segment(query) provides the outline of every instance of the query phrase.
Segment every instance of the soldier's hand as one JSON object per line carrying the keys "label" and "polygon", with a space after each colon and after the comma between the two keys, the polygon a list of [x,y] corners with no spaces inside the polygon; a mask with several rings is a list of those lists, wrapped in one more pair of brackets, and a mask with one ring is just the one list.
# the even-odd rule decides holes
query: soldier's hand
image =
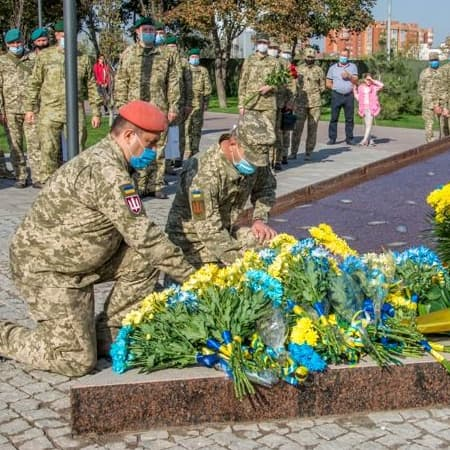
{"label": "soldier's hand", "polygon": [[0,124],[5,125],[6,123],[6,116],[4,114],[0,114]]}
{"label": "soldier's hand", "polygon": [[259,92],[263,95],[265,95],[270,92],[273,88],[273,87],[269,85],[266,85],[262,86],[259,90]]}
{"label": "soldier's hand", "polygon": [[33,124],[35,121],[35,116],[33,112],[31,111],[29,111],[25,113],[24,119],[26,123]]}
{"label": "soldier's hand", "polygon": [[177,117],[177,113],[173,112],[169,112],[167,115],[168,122],[171,123],[175,121]]}
{"label": "soldier's hand", "polygon": [[251,228],[252,232],[255,237],[261,244],[265,242],[269,242],[276,236],[277,232],[261,220],[255,220]]}
{"label": "soldier's hand", "polygon": [[433,109],[435,114],[437,115],[441,115],[442,113],[443,112],[441,107],[439,106],[435,106]]}
{"label": "soldier's hand", "polygon": [[449,110],[447,108],[443,108],[445,109],[442,109],[442,115],[445,117],[449,117]]}
{"label": "soldier's hand", "polygon": [[91,124],[93,128],[99,128],[101,124],[101,117],[97,116],[93,116],[91,120]]}
{"label": "soldier's hand", "polygon": [[242,117],[244,115],[245,109],[243,108],[239,108],[239,113]]}

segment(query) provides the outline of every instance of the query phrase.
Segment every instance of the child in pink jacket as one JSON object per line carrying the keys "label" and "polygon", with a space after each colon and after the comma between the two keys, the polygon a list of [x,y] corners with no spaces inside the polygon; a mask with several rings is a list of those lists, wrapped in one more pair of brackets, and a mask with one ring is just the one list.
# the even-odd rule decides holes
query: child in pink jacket
{"label": "child in pink jacket", "polygon": [[360,144],[364,146],[375,145],[371,137],[371,133],[374,119],[380,112],[380,106],[377,93],[383,88],[383,83],[373,79],[370,73],[365,73],[359,86],[354,86],[354,98],[359,102],[358,112],[360,116],[364,118],[365,126],[365,130],[364,137]]}

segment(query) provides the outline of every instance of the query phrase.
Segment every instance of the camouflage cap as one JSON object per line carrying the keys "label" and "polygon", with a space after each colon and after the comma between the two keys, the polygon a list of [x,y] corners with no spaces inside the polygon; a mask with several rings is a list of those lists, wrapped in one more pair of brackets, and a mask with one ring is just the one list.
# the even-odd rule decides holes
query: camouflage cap
{"label": "camouflage cap", "polygon": [[22,41],[22,35],[20,30],[15,28],[16,29],[11,29],[6,32],[5,37],[5,43],[11,43],[17,41]]}
{"label": "camouflage cap", "polygon": [[233,133],[235,134],[240,145],[244,151],[246,160],[255,166],[260,167],[266,167],[269,163],[269,153],[270,149],[275,143],[276,139],[274,129],[269,120],[259,112],[246,112],[239,120],[236,128]]}
{"label": "camouflage cap", "polygon": [[279,48],[279,44],[278,40],[274,37],[270,37],[269,42],[269,47],[275,47]]}
{"label": "camouflage cap", "polygon": [[430,61],[433,60],[439,60],[439,53],[437,52],[430,52],[428,56],[428,58]]}
{"label": "camouflage cap", "polygon": [[153,19],[150,17],[140,17],[134,24],[134,29],[136,29],[143,25],[154,25]]}
{"label": "camouflage cap", "polygon": [[154,25],[157,32],[158,31],[165,31],[165,25],[164,23],[159,21],[155,21]]}
{"label": "camouflage cap", "polygon": [[281,52],[286,53],[292,53],[292,48],[289,44],[283,43],[280,48]]}
{"label": "camouflage cap", "polygon": [[305,58],[315,58],[316,56],[316,50],[314,48],[310,47],[309,47],[305,49],[304,50],[303,54]]}
{"label": "camouflage cap", "polygon": [[64,32],[64,21],[62,20],[60,20],[54,24],[54,28],[53,26],[55,32]]}
{"label": "camouflage cap", "polygon": [[33,30],[31,34],[31,40],[34,41],[42,37],[48,37],[48,32],[46,28],[37,28]]}
{"label": "camouflage cap", "polygon": [[257,32],[255,36],[255,40],[256,42],[261,41],[265,41],[269,42],[269,35],[267,33],[263,32]]}

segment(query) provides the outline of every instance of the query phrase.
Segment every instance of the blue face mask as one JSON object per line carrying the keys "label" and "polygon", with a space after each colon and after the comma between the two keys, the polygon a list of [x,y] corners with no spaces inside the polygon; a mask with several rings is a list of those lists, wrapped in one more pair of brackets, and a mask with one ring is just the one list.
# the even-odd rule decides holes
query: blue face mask
{"label": "blue face mask", "polygon": [[154,44],[155,40],[155,33],[144,33],[144,31],[141,35],[141,39],[144,44],[146,45],[150,45]]}
{"label": "blue face mask", "polygon": [[339,62],[342,64],[347,64],[348,62],[348,58],[343,56],[340,56],[339,58]]}
{"label": "blue face mask", "polygon": [[241,159],[240,161],[236,163],[236,162],[233,163],[235,168],[237,169],[240,174],[245,175],[251,175],[255,173],[256,168],[250,163],[246,160],[245,159]]}
{"label": "blue face mask", "polygon": [[433,60],[429,62],[429,66],[434,69],[435,69],[439,68],[440,64],[440,62],[436,60]]}
{"label": "blue face mask", "polygon": [[[139,170],[143,170],[147,168],[156,158],[157,154],[155,149],[151,148],[144,147],[144,149],[140,156],[131,156],[129,163],[134,169]],[[136,135],[137,138],[142,146],[142,144],[138,136]]]}
{"label": "blue face mask", "polygon": [[200,62],[199,59],[200,58],[192,57],[192,55],[189,59],[189,63],[194,66],[198,66]]}
{"label": "blue face mask", "polygon": [[20,46],[16,47],[9,47],[9,51],[13,54],[17,56],[21,55],[23,53],[24,49],[24,47],[23,46]]}
{"label": "blue face mask", "polygon": [[156,45],[160,45],[164,43],[165,42],[165,38],[164,35],[156,35],[155,39],[155,43]]}
{"label": "blue face mask", "polygon": [[61,38],[59,41],[59,45],[63,50],[65,47],[65,42],[64,38]]}

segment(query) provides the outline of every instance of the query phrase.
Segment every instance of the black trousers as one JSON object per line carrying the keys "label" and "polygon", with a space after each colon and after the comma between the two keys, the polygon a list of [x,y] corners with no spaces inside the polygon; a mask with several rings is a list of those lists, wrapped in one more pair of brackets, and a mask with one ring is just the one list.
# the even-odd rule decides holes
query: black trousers
{"label": "black trousers", "polygon": [[329,125],[329,140],[335,141],[337,137],[337,126],[341,108],[344,107],[345,125],[345,130],[346,140],[353,140],[354,118],[354,97],[353,93],[345,94],[341,94],[335,91],[332,91],[331,96],[331,117]]}

